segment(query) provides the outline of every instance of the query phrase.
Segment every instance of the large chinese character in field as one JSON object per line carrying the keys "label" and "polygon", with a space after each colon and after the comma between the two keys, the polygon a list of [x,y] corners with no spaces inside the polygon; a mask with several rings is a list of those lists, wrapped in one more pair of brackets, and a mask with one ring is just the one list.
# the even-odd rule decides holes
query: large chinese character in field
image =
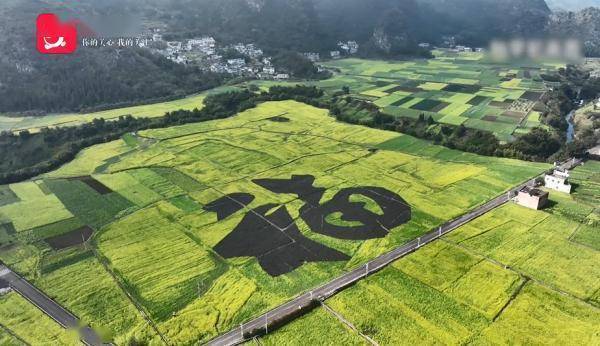
{"label": "large chinese character in field", "polygon": [[[379,187],[356,187],[341,189],[330,201],[320,204],[326,189],[313,186],[315,178],[309,175],[294,176],[290,179],[256,179],[254,183],[274,193],[294,194],[305,203],[300,209],[300,216],[313,232],[340,239],[363,240],[385,237],[392,229],[409,221],[411,217],[411,210],[407,203],[395,193]],[[264,270],[273,277],[290,272],[307,262],[336,261],[344,261],[350,259],[348,255],[307,238],[300,231],[284,205],[266,204],[249,211],[231,233],[215,246],[215,251],[225,258],[248,257],[256,257]],[[205,206],[206,210],[216,212],[219,221],[226,218],[250,204],[255,199],[251,194],[237,193],[225,196]],[[332,221],[332,215],[337,222]]]}

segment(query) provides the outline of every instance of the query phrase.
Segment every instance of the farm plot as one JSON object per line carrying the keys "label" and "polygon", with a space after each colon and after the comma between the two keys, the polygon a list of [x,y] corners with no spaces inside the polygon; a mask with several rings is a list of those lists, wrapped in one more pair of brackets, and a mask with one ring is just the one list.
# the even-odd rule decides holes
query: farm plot
{"label": "farm plot", "polygon": [[[102,279],[113,274],[132,297],[141,305],[164,336],[176,344],[202,342],[290,298],[403,243],[480,204],[546,169],[548,165],[477,156],[435,146],[406,135],[336,122],[325,110],[292,101],[268,102],[228,119],[146,131],[140,135],[155,140],[148,145],[131,147],[116,160],[98,160],[85,168],[84,178],[73,178],[69,172],[39,181],[72,216],[62,221],[25,230],[29,233],[11,251],[0,249],[1,259],[49,286],[67,274],[84,282],[90,276],[76,273],[85,269]],[[101,311],[111,311],[110,302],[127,312],[131,308],[120,301],[119,294],[102,299],[81,301],[71,297],[80,294],[85,297],[109,283],[101,280],[88,291],[75,285],[59,298],[88,320],[110,330],[114,340],[158,340],[147,328],[139,328],[134,316],[113,323],[97,316]],[[55,250],[40,240],[63,235],[71,240],[71,232],[88,226],[95,231],[86,244]],[[472,303],[479,308],[466,319],[478,324],[499,305],[491,291]],[[465,274],[464,286],[478,280],[492,269],[481,264]],[[103,275],[96,258],[79,257],[77,251],[94,248],[106,267]],[[502,277],[497,281],[509,288],[511,277]],[[11,194],[6,194],[7,206],[16,203]],[[470,297],[455,295],[465,301]],[[94,157],[93,147],[87,155]]]}
{"label": "farm plot", "polygon": [[[581,299],[593,299],[598,289],[599,268],[596,264],[600,259],[600,254],[597,249],[598,243],[590,229],[597,225],[596,214],[597,201],[588,201],[577,193],[572,197],[555,192],[551,194],[552,206],[544,211],[530,211],[516,205],[507,205],[486,215],[486,219],[495,219],[494,224],[482,222],[469,224],[448,236],[447,239],[484,256],[489,257],[506,264],[528,276],[534,277],[548,285],[569,293]],[[594,180],[600,175],[600,166],[592,161],[589,167],[583,167],[590,180],[577,180],[579,168],[575,170],[574,182],[580,184],[582,193],[588,189],[597,189],[597,184]],[[577,239],[588,246],[578,244]],[[582,238],[576,237],[579,231]]]}
{"label": "farm plot", "polygon": [[[596,269],[599,258],[597,238],[582,237],[580,241],[591,241],[583,247],[572,232],[582,230],[583,226],[597,229],[595,209],[598,205],[598,177],[600,173],[600,163],[592,161],[572,172],[573,182],[580,185],[572,197],[557,193],[550,208],[544,211],[533,211],[511,203],[470,222],[442,239],[424,247],[326,301],[330,307],[365,334],[380,344],[394,344],[410,342],[422,344],[509,344],[513,343],[539,345],[556,344],[569,344],[574,340],[586,344],[600,343],[596,322],[600,318],[598,295],[600,272]],[[313,312],[261,340],[278,339],[287,335],[287,330],[295,330],[299,340],[312,336],[312,328],[298,329],[308,321],[318,319],[317,312]],[[328,340],[327,331],[321,339]],[[345,325],[338,321],[338,329]]]}
{"label": "farm plot", "polygon": [[117,337],[116,341],[125,341],[123,337],[142,327],[146,324],[139,313],[90,251],[76,249],[46,256],[42,270],[43,275],[40,279],[35,281],[36,285],[103,335],[107,341]]}
{"label": "farm plot", "polygon": [[9,330],[27,343],[38,345],[54,345],[58,344],[75,346],[80,344],[76,332],[71,333],[64,330],[49,317],[45,315],[33,305],[16,293],[12,292],[0,297],[0,317],[1,325]]}
{"label": "farm plot", "polygon": [[219,267],[217,260],[204,248],[195,243],[180,227],[169,222],[169,206],[158,205],[133,214],[111,225],[98,236],[96,240],[100,251],[108,260],[111,266],[122,276],[124,281],[131,285],[144,305],[155,318],[163,319],[187,304],[197,296],[197,280],[203,278],[207,280]]}
{"label": "farm plot", "polygon": [[4,205],[0,207],[0,219],[2,223],[7,222],[11,222],[16,232],[18,232],[71,218],[73,215],[60,201],[55,194],[46,194],[36,182],[25,182],[8,186],[12,193],[8,192],[12,202]]}
{"label": "farm plot", "polygon": [[[394,116],[417,118],[421,113],[441,123],[464,126],[492,132],[502,141],[512,141],[516,135],[526,133],[539,124],[532,121],[522,121],[526,118],[536,119],[531,108],[542,96],[546,89],[540,77],[540,73],[547,73],[555,70],[555,65],[522,62],[513,66],[491,62],[479,53],[464,53],[458,54],[440,50],[434,52],[436,58],[425,61],[413,61],[400,63],[368,60],[348,59],[330,62],[326,65],[343,71],[338,76],[361,76],[375,79],[376,88],[351,90],[362,98],[367,97],[386,112]],[[507,116],[499,117],[505,111],[513,112]],[[530,73],[535,69],[538,73]]]}

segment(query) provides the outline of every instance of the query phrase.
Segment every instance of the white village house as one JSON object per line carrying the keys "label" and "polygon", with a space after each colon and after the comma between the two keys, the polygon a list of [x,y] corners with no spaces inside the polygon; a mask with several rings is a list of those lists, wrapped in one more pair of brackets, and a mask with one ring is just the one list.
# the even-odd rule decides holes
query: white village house
{"label": "white village house", "polygon": [[544,179],[546,187],[557,191],[566,193],[570,195],[572,187],[568,180],[570,175],[568,170],[563,169],[556,167],[551,174],[546,174]]}

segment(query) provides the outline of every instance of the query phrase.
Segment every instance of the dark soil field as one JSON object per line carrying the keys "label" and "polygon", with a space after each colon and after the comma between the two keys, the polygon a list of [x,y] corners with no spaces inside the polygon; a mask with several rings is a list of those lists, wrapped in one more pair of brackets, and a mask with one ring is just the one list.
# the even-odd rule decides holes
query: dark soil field
{"label": "dark soil field", "polygon": [[318,188],[313,186],[316,177],[309,175],[293,175],[290,180],[276,179],[259,179],[253,180],[254,183],[268,190],[278,194],[289,193],[298,195],[299,198],[304,201],[315,207],[319,207],[319,202],[325,190],[324,188]]}
{"label": "dark soil field", "polygon": [[88,226],[83,227],[78,229],[58,236],[45,239],[45,242],[49,245],[55,250],[59,250],[78,245],[82,244],[90,238],[93,233],[93,229]]}
{"label": "dark soil field", "polygon": [[84,183],[93,189],[97,192],[102,195],[105,195],[110,193],[113,192],[112,190],[103,184],[92,177],[91,176],[87,176],[83,177],[80,177],[76,179]]}
{"label": "dark soil field", "polygon": [[445,108],[451,104],[444,102],[435,100],[431,100],[427,99],[411,107],[412,109],[426,111],[433,112],[437,112]]}
{"label": "dark soil field", "polygon": [[0,278],[0,289],[5,289],[10,287],[9,283],[7,281]]}
{"label": "dark soil field", "polygon": [[242,209],[249,204],[255,199],[255,196],[245,193],[233,193],[235,194],[230,194],[212,202],[205,206],[204,210],[216,213],[219,221],[223,220],[232,215],[238,211]]}
{"label": "dark soil field", "polygon": [[449,84],[451,85],[449,85],[442,89],[443,91],[454,92],[459,93],[472,94],[476,93],[481,90],[481,86],[475,85]]}
{"label": "dark soil field", "polygon": [[402,105],[408,102],[409,102],[415,98],[409,96],[402,99],[391,104],[391,106],[395,106],[397,107]]}
{"label": "dark soil field", "polygon": [[513,102],[505,102],[491,101],[489,105],[492,107],[503,109],[506,109],[510,107],[512,103]]}
{"label": "dark soil field", "polygon": [[519,98],[524,99],[531,101],[537,101],[542,97],[543,93],[539,92],[527,91]]}
{"label": "dark soil field", "polygon": [[[385,189],[376,187],[356,187],[341,190],[329,201],[316,208],[306,206],[301,209],[301,217],[314,232],[340,239],[357,240],[365,240],[385,237],[390,230],[407,222],[411,219],[411,208],[401,197]],[[350,199],[353,194],[369,198],[377,204],[381,210],[381,215],[366,208],[364,202],[352,202]],[[333,225],[324,218],[335,213],[342,213],[342,221],[361,223],[357,226],[347,226]]]}
{"label": "dark soil field", "polygon": [[[383,188],[375,187],[358,187],[341,189],[331,200],[322,204],[320,202],[327,189],[314,186],[315,177],[311,175],[294,175],[289,179],[257,179],[252,182],[276,194],[294,194],[305,203],[300,209],[300,216],[313,232],[340,239],[355,240],[365,240],[385,237],[393,229],[411,220],[411,209],[401,197]],[[274,204],[266,204],[248,212],[234,230],[218,243],[214,248],[217,253],[225,258],[256,257],[264,270],[271,276],[278,276],[292,271],[307,262],[334,261],[344,261],[350,259],[348,255],[311,240],[302,234],[285,206]],[[238,193],[226,196],[206,205],[205,210],[217,213],[219,221],[240,210],[255,198],[251,194]],[[349,224],[332,224],[326,218],[332,215],[341,215],[341,221]]]}
{"label": "dark soil field", "polygon": [[275,122],[289,122],[290,120],[290,119],[283,116],[276,116],[271,118],[268,120]]}
{"label": "dark soil field", "polygon": [[474,98],[470,100],[467,104],[474,106],[477,106],[483,103],[487,100],[490,99],[484,96],[475,96]]}
{"label": "dark soil field", "polygon": [[257,208],[248,213],[240,223],[231,233],[215,246],[215,251],[225,258],[248,257],[256,257],[261,267],[270,275],[274,277],[288,273],[308,262],[335,261],[345,261],[351,259],[348,255],[306,238],[294,223],[285,206],[281,207],[271,214],[266,214],[278,205],[276,204],[268,204]]}

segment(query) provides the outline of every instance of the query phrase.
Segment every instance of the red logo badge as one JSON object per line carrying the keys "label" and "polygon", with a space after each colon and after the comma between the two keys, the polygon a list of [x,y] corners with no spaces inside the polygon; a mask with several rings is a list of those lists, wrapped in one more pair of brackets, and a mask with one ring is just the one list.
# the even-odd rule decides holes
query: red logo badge
{"label": "red logo badge", "polygon": [[45,13],[47,14],[40,14],[37,18],[37,31],[36,35],[37,45],[37,50],[43,54],[71,54],[77,49],[77,27],[75,23],[61,23],[59,18],[53,14]]}

